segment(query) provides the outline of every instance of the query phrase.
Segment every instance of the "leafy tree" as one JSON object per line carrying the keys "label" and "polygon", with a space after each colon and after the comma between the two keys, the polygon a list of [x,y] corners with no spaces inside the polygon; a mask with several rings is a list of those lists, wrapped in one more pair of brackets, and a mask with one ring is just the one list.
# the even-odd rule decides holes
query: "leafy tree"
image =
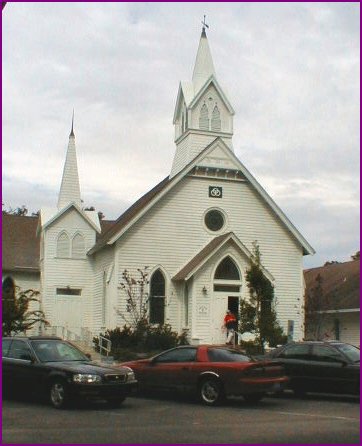
{"label": "leafy tree", "polygon": [[[100,221],[101,220],[105,218],[105,215],[102,213],[104,212],[98,211],[98,216]],[[95,211],[95,207],[93,206],[88,207],[84,208],[85,211]]]}
{"label": "leafy tree", "polygon": [[120,315],[124,322],[134,330],[147,321],[149,296],[147,291],[147,287],[149,283],[148,277],[147,266],[145,266],[143,270],[139,268],[137,270],[138,274],[138,278],[135,278],[125,269],[122,274],[122,280],[119,286],[126,294],[126,306],[125,311],[117,309],[117,314]]}
{"label": "leafy tree", "polygon": [[[13,215],[26,216],[28,213],[28,208],[24,205],[20,206],[22,207],[18,207],[14,209],[10,208],[5,210],[3,206],[2,213],[5,214],[9,214]],[[4,202],[3,205],[4,207]]]}
{"label": "leafy tree", "polygon": [[256,241],[253,244],[253,255],[251,259],[251,266],[246,272],[246,280],[249,291],[250,299],[241,301],[240,306],[240,313],[239,330],[241,333],[250,332],[255,334],[255,342],[258,346],[260,351],[264,353],[264,346],[267,341],[272,346],[285,342],[286,338],[277,320],[274,308],[274,288],[272,284],[264,274],[261,267],[261,255],[259,247]]}
{"label": "leafy tree", "polygon": [[352,260],[359,260],[360,258],[360,251],[358,251],[353,255],[351,256]]}
{"label": "leafy tree", "polygon": [[3,281],[2,288],[2,335],[7,336],[25,332],[33,327],[36,323],[41,323],[45,325],[49,325],[45,318],[44,313],[40,310],[29,310],[29,306],[31,302],[38,301],[37,297],[40,292],[29,289],[24,291],[15,285],[14,281],[9,276]]}
{"label": "leafy tree", "polygon": [[323,288],[323,279],[319,273],[315,279],[314,286],[311,286],[305,297],[305,330],[309,337],[316,340],[322,340],[324,334],[322,329],[327,316],[325,312],[329,307],[329,300],[327,296],[325,296]]}
{"label": "leafy tree", "polygon": [[338,264],[342,263],[335,260],[331,260],[333,261],[329,261],[325,262],[324,266],[327,266],[337,264]]}

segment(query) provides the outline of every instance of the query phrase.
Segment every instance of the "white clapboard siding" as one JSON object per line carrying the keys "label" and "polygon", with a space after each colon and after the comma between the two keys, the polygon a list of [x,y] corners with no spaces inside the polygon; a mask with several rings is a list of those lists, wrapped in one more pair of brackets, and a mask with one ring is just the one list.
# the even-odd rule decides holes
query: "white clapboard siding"
{"label": "white clapboard siding", "polygon": [[[44,258],[41,264],[42,270],[42,293],[43,307],[47,318],[52,325],[65,325],[72,329],[91,326],[93,322],[93,294],[94,282],[93,267],[86,255],[86,251],[94,245],[96,232],[92,226],[74,209],[70,209],[44,231]],[[70,257],[62,257],[68,254],[63,250],[60,257],[57,248],[58,237],[62,234],[66,234],[69,238],[69,251]],[[56,289],[68,287],[82,289],[81,296],[57,296]],[[82,237],[81,244],[84,244],[84,254],[80,253],[80,245],[77,241],[78,236]],[[75,259],[72,255],[72,244],[75,239]]]}
{"label": "white clapboard siding", "polygon": [[[262,255],[263,264],[275,278],[275,289],[278,300],[278,316],[285,330],[289,319],[295,320],[295,336],[302,338],[300,309],[294,307],[303,297],[302,276],[302,250],[286,229],[246,183],[223,181],[217,179],[189,178],[180,182],[162,201],[157,204],[123,236],[117,244],[118,274],[119,278],[124,269],[134,270],[145,265],[152,267],[157,264],[162,266],[171,278],[206,245],[216,234],[210,232],[204,226],[204,215],[207,210],[214,207],[224,210],[227,215],[227,223],[223,232],[233,231],[250,251],[254,240],[258,241]],[[219,200],[208,197],[208,185],[223,187],[223,198]],[[180,314],[169,316],[179,330]],[[169,290],[176,293],[171,284]],[[118,301],[122,304],[122,298]]]}

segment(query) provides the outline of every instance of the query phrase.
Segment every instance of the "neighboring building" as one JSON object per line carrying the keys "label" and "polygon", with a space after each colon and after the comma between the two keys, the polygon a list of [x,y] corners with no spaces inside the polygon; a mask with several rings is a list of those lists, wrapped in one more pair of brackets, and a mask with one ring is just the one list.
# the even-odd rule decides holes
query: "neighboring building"
{"label": "neighboring building", "polygon": [[39,240],[36,236],[36,232],[38,223],[38,217],[27,217],[16,215],[2,214],[2,271],[3,279],[8,276],[12,277],[16,285],[21,286],[22,290],[31,289],[39,289],[40,276],[39,257]]}
{"label": "neighboring building", "polygon": [[360,259],[349,261],[350,262],[328,264],[322,267],[306,270],[304,274],[306,285],[306,307],[308,310],[308,300],[310,305],[310,312],[306,311],[306,339],[326,340],[330,340],[334,339],[360,346]]}
{"label": "neighboring building", "polygon": [[254,240],[259,244],[264,272],[274,285],[277,304],[276,309],[279,321],[291,338],[297,340],[304,337],[303,297],[304,293],[303,256],[314,253],[313,249],[261,186],[234,154],[232,142],[234,109],[217,81],[205,29],[202,30],[192,81],[180,83],[174,115],[176,153],[170,174],[129,208],[107,230],[103,231],[96,211],[86,211],[82,209],[78,174],[74,131],[72,126],[57,208],[41,210],[38,227],[40,249],[39,258],[41,305],[53,327],[64,327],[81,335],[124,325],[119,313],[126,310],[125,292],[119,286],[125,268],[135,277],[138,268],[149,267],[150,319],[151,323],[168,323],[178,332],[186,331],[191,342],[223,342],[225,336],[221,329],[224,314],[227,308],[237,310],[239,299],[249,297],[245,279],[245,270],[249,267]]}

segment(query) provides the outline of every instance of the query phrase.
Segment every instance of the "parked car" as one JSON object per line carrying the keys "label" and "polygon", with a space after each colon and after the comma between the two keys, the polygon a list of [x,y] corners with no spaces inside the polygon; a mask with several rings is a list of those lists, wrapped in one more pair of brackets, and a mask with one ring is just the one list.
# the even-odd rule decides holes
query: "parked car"
{"label": "parked car", "polygon": [[360,389],[360,349],[352,345],[336,341],[306,341],[287,344],[272,351],[265,356],[266,359],[275,359],[283,363],[287,374],[290,378],[289,386],[297,395],[301,396],[308,392],[348,394],[359,395]]}
{"label": "parked car", "polygon": [[32,392],[40,396],[47,396],[55,408],[63,408],[76,398],[81,397],[88,399],[106,399],[110,405],[118,406],[137,385],[133,371],[128,367],[115,368],[93,362],[81,351],[72,344],[59,338],[51,337],[3,337],[2,342],[2,360],[3,394],[15,392],[22,394]]}
{"label": "parked car", "polygon": [[242,395],[247,402],[257,402],[268,392],[280,390],[288,379],[285,375],[283,366],[278,363],[269,361],[255,361],[238,350],[224,346],[201,345],[199,346],[181,346],[168,350],[148,359],[143,359],[124,363],[121,365],[131,367],[134,371],[139,384],[140,391],[144,390],[196,392],[202,402],[207,405],[215,405],[221,402],[225,397],[233,395]]}

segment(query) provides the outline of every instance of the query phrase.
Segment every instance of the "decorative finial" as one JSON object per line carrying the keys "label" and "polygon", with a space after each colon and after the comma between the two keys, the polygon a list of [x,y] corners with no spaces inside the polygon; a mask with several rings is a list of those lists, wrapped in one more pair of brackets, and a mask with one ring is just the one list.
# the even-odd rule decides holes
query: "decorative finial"
{"label": "decorative finial", "polygon": [[74,129],[73,131],[74,125],[74,110],[73,108],[72,121],[72,126],[70,136],[74,136],[72,137],[76,136],[74,134]]}
{"label": "decorative finial", "polygon": [[207,28],[209,28],[209,25],[206,24],[206,15],[204,15],[204,20],[202,21],[201,22],[203,26],[202,31],[202,36],[206,36],[205,26]]}

